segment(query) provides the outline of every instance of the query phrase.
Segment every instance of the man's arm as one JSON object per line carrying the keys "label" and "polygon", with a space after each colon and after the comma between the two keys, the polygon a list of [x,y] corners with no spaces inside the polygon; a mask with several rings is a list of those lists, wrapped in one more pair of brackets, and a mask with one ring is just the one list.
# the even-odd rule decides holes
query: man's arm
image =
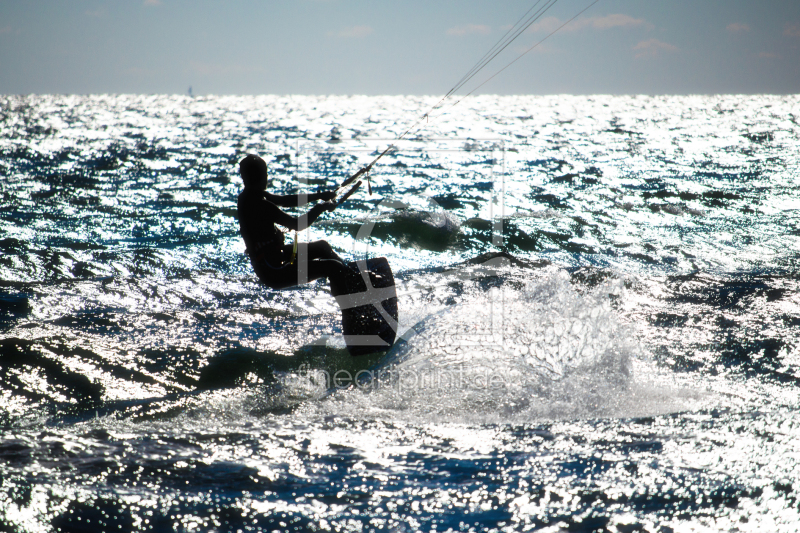
{"label": "man's arm", "polygon": [[288,228],[295,231],[301,231],[312,225],[317,218],[325,211],[334,211],[336,204],[329,202],[325,202],[317,204],[310,209],[308,213],[298,217],[294,217],[284,212],[276,205],[267,201],[267,216],[272,222]]}
{"label": "man's arm", "polygon": [[319,193],[287,195],[275,195],[268,192],[264,192],[264,198],[275,205],[282,207],[301,207],[309,203],[320,201],[329,201],[334,199],[336,193],[332,191],[319,192]]}

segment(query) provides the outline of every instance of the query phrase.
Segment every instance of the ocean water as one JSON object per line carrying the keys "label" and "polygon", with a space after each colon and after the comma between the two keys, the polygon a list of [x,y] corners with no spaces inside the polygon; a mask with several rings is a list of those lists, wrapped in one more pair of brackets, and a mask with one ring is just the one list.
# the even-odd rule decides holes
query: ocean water
{"label": "ocean water", "polygon": [[[198,96],[0,96],[0,531],[69,531],[800,531],[800,96],[475,96],[432,116],[397,141],[438,99],[417,97]],[[298,237],[303,240],[327,239],[347,260],[385,255],[394,269],[401,312],[397,343],[387,353],[352,359],[345,350],[338,309],[324,281],[275,293],[258,284],[245,255],[236,220],[237,162],[246,153],[260,153],[269,163],[272,189],[285,193],[334,187],[392,143],[396,149],[376,164],[367,187]]]}

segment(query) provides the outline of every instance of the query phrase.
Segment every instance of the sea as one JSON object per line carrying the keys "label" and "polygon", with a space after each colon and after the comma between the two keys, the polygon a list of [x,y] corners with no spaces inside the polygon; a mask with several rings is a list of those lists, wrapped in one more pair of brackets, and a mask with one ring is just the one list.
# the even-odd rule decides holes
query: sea
{"label": "sea", "polygon": [[[437,105],[441,97],[378,96],[0,95],[0,532],[104,531],[569,532],[800,531],[800,95],[638,96],[474,96]],[[398,299],[397,341],[385,352],[352,358],[342,335],[340,310],[325,279],[277,292],[261,285],[251,269],[237,223],[238,160],[252,152],[268,161],[271,192],[290,194],[334,189],[388,148],[352,197],[286,242],[325,239],[346,261],[385,256],[392,268]]]}

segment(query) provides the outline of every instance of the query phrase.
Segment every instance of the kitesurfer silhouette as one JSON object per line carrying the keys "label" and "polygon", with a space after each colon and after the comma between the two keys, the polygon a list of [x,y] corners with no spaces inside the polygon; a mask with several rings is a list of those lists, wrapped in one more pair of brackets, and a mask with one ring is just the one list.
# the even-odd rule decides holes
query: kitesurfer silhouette
{"label": "kitesurfer silhouette", "polygon": [[[343,286],[346,268],[342,260],[332,249],[328,242],[324,240],[298,244],[296,250],[293,244],[284,244],[284,235],[275,225],[280,225],[295,231],[306,229],[324,212],[334,210],[337,204],[331,201],[335,198],[334,190],[304,195],[277,195],[267,192],[268,175],[266,162],[258,155],[249,154],[239,162],[239,171],[245,187],[238,197],[238,214],[240,231],[253,268],[261,282],[273,289],[282,289],[323,278],[328,278],[332,288]],[[316,201],[322,201],[313,206],[306,215],[294,217],[282,211],[279,207],[299,207]]]}

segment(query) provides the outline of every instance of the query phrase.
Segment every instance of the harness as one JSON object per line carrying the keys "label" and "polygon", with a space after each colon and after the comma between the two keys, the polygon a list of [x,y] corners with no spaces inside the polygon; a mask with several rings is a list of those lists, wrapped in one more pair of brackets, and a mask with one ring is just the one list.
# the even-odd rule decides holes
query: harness
{"label": "harness", "polygon": [[[250,257],[252,262],[257,263],[264,261],[269,265],[269,261],[266,260],[266,257],[269,252],[275,250],[282,254],[282,246],[276,247],[275,245],[283,239],[277,239],[277,235],[274,235],[271,239],[261,242],[253,249],[246,249],[245,253]],[[294,262],[295,253],[293,253],[290,263]],[[295,241],[295,252],[296,250],[296,239]]]}

